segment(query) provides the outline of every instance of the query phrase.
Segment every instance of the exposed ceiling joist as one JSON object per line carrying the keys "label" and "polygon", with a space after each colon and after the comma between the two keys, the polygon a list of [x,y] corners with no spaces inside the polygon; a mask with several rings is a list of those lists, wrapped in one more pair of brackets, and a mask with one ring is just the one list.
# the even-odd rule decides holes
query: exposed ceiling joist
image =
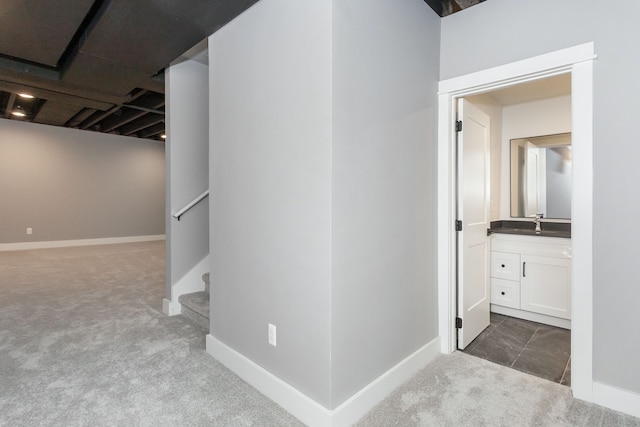
{"label": "exposed ceiling joist", "polygon": [[[113,133],[160,140],[164,132],[164,69],[173,61],[257,2],[259,0],[135,0],[21,0],[8,2],[0,14],[0,118],[20,120],[79,129]],[[445,16],[472,6],[485,0],[424,0],[438,15]],[[18,98],[17,93],[29,93],[35,97],[28,102]]]}
{"label": "exposed ceiling joist", "polygon": [[[137,0],[133,2],[120,0],[22,0],[3,9],[0,18],[0,117],[33,122],[161,140],[160,135],[164,135],[164,68],[183,53],[239,15],[258,0],[213,0],[205,2],[198,0]],[[16,93],[27,92],[34,96],[27,114],[21,117],[12,114],[19,105]]]}

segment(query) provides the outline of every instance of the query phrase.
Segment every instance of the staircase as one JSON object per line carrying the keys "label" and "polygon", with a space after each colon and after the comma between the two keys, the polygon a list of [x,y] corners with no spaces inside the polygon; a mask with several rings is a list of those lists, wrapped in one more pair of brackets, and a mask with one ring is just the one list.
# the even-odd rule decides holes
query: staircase
{"label": "staircase", "polygon": [[181,315],[198,326],[209,332],[209,302],[210,296],[209,292],[210,282],[210,273],[205,273],[202,277],[205,284],[205,291],[203,291],[181,295],[178,299],[181,305]]}

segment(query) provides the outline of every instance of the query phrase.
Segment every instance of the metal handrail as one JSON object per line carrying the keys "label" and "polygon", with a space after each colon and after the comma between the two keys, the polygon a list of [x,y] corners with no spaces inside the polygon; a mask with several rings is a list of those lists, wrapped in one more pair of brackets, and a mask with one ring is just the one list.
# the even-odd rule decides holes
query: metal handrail
{"label": "metal handrail", "polygon": [[180,217],[205,198],[209,196],[209,190],[207,190],[201,194],[189,203],[184,207],[175,213],[173,215],[174,218],[178,219],[179,222],[180,218]]}

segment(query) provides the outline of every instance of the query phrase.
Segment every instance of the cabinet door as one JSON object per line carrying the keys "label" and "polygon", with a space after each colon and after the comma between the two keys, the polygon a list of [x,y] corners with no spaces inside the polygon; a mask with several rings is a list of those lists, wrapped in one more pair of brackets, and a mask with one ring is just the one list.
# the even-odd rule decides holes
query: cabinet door
{"label": "cabinet door", "polygon": [[567,259],[522,255],[521,302],[521,309],[566,319],[571,319],[571,260]]}

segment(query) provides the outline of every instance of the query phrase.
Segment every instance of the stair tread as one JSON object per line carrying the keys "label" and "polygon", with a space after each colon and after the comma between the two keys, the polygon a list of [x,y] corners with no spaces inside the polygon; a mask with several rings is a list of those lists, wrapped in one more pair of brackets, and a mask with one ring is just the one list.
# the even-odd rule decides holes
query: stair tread
{"label": "stair tread", "polygon": [[193,293],[181,295],[179,298],[179,302],[184,306],[204,317],[209,320],[209,293],[204,291],[203,291]]}

